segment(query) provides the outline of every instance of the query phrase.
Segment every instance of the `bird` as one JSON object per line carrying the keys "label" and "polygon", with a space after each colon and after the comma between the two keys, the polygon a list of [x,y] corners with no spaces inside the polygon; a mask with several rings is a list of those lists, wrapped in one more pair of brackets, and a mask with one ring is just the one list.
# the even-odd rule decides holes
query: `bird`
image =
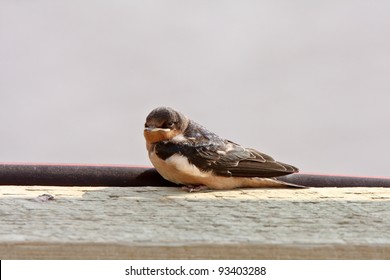
{"label": "bird", "polygon": [[298,168],[275,160],[270,156],[251,148],[246,148],[234,142],[220,137],[173,108],[164,106],[155,108],[148,114],[144,127],[144,135],[149,159],[159,174],[165,179],[181,186],[189,192],[198,191],[209,189],[214,190],[226,190],[239,188],[260,187],[304,187],[302,186],[280,181],[276,177],[298,172]]}

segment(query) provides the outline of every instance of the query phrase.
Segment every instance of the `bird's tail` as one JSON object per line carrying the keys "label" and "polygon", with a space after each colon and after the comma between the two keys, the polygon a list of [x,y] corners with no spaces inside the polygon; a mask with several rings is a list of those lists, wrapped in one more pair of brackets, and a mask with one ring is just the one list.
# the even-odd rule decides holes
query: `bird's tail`
{"label": "bird's tail", "polygon": [[275,181],[280,184],[280,187],[293,188],[309,188],[306,186],[300,185],[292,183],[282,181],[275,178],[274,181]]}

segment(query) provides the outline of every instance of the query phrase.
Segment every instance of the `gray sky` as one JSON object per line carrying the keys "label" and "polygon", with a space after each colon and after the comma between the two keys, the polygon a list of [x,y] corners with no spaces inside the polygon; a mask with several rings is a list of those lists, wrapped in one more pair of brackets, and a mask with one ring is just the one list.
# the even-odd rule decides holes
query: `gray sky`
{"label": "gray sky", "polygon": [[98,1],[0,0],[0,161],[128,164],[149,165],[142,133],[145,116],[155,107],[162,105],[172,106],[221,136],[269,154],[279,160],[295,165],[305,172],[390,176],[390,1],[182,1]]}

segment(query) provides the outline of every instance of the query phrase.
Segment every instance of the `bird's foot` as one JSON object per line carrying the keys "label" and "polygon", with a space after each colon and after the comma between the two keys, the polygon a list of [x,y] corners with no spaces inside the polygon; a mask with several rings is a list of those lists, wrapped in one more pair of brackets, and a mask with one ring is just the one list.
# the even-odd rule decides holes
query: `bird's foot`
{"label": "bird's foot", "polygon": [[185,185],[187,186],[183,186],[182,189],[186,191],[191,193],[192,192],[197,192],[209,189],[207,186],[203,185],[195,185],[197,186],[191,185]]}

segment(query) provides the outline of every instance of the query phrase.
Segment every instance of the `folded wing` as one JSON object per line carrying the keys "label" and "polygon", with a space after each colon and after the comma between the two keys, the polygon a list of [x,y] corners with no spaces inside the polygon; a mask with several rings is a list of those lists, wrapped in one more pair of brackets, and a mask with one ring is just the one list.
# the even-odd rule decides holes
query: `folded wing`
{"label": "folded wing", "polygon": [[[169,157],[170,153],[178,153],[187,157],[190,163],[205,171],[212,171],[217,175],[229,177],[263,177],[263,178],[280,176],[298,172],[296,167],[276,161],[271,157],[254,149],[246,148],[225,139],[223,143],[204,143],[196,145],[185,143],[178,144],[168,143],[161,144],[161,148],[157,147],[156,152],[159,153],[159,150],[165,153],[163,157]],[[166,154],[167,150],[171,152]]]}

